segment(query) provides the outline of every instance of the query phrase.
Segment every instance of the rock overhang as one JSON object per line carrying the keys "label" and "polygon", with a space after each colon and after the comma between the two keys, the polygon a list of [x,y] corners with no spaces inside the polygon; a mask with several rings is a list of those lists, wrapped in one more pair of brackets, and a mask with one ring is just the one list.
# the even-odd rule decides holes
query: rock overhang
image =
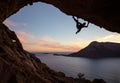
{"label": "rock overhang", "polygon": [[0,23],[2,23],[5,19],[19,11],[22,7],[29,5],[27,4],[31,5],[35,2],[42,2],[46,3],[51,4],[57,8],[61,11],[68,15],[75,16],[76,16],[83,19],[95,24],[96,25],[97,25],[101,27],[103,27],[108,30],[113,32],[117,32],[120,33],[120,22],[119,24],[120,20],[120,11],[119,13],[120,8],[119,1],[109,0],[1,0],[0,3]]}

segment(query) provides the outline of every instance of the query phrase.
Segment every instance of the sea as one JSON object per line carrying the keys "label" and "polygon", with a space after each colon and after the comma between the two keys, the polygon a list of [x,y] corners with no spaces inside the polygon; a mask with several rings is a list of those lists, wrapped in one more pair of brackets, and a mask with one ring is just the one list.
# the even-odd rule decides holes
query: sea
{"label": "sea", "polygon": [[[37,57],[44,63],[49,67],[54,70],[60,72],[58,71],[65,73],[65,75],[70,77],[77,78],[79,73],[85,74],[84,75],[85,78],[90,80],[97,79],[102,79],[106,81],[108,83],[120,83],[120,58],[108,58],[96,59],[92,59],[79,57],[75,57],[61,56],[55,56],[54,53],[34,53],[36,57]],[[57,53],[60,54],[70,54],[68,53]]]}

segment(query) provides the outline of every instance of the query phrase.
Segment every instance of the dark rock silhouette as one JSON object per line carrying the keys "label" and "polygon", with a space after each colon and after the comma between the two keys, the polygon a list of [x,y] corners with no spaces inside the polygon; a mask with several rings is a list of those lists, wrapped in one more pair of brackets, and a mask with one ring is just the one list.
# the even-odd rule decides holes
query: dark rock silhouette
{"label": "dark rock silhouette", "polygon": [[57,56],[65,56],[65,54],[61,54],[55,53],[52,55]]}
{"label": "dark rock silhouette", "polygon": [[102,79],[95,79],[94,78],[93,83],[107,83]]}
{"label": "dark rock silhouette", "polygon": [[88,45],[88,46],[81,50],[75,53],[73,53],[69,55],[66,56],[71,56],[76,57],[74,56],[78,57],[82,57],[93,58],[97,58],[112,57],[120,57],[120,43],[116,43],[106,42],[101,42],[93,41],[93,42]]}
{"label": "dark rock silhouette", "polygon": [[101,27],[103,27],[108,30],[115,32],[119,32],[120,34],[120,22],[119,24],[120,20],[120,7],[119,0],[89,0],[68,0],[70,1],[66,0],[0,0],[0,23],[2,23],[5,19],[14,14],[18,11],[23,7],[28,5],[32,5],[34,1],[35,2],[43,2],[51,4],[59,9],[63,12],[67,14],[68,15],[75,16],[81,18],[90,22],[91,23],[93,23]]}

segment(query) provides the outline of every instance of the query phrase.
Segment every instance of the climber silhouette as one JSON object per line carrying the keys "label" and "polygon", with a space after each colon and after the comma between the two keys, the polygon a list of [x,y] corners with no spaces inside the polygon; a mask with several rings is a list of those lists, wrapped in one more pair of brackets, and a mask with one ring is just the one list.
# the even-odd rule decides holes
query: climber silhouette
{"label": "climber silhouette", "polygon": [[89,21],[87,25],[87,26],[86,25],[85,21],[84,23],[80,23],[78,19],[77,17],[77,20],[74,16],[72,17],[76,23],[76,28],[78,29],[76,33],[76,35],[79,31],[80,32],[81,28],[88,27],[89,23]]}

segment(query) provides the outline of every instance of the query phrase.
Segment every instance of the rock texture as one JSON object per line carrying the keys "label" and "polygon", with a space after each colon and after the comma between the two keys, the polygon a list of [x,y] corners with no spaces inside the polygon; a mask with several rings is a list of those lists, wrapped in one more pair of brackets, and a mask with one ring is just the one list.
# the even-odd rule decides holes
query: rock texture
{"label": "rock texture", "polygon": [[99,42],[93,41],[95,42],[90,43],[87,47],[79,51],[80,52],[73,53],[67,56],[79,57],[94,58],[98,58],[113,57],[120,57],[120,43],[116,43],[104,42]]}
{"label": "rock texture", "polygon": [[40,63],[42,62],[32,54],[31,54],[27,52],[23,49],[21,44],[17,38],[17,37],[14,32],[9,30],[5,25],[0,25],[0,83],[81,83],[79,82],[86,83],[93,83],[83,78],[76,78],[66,77],[64,73],[60,72],[56,72],[47,67],[44,63]]}
{"label": "rock texture", "polygon": [[119,24],[120,20],[120,7],[119,3],[120,4],[119,0],[89,0],[0,0],[0,22],[1,24],[4,20],[18,11],[23,7],[29,5],[27,4],[32,5],[34,1],[35,2],[43,2],[51,4],[60,9],[60,10],[68,15],[73,15],[84,19],[101,27],[103,27],[108,30],[115,32],[119,32],[120,34],[120,22]]}

